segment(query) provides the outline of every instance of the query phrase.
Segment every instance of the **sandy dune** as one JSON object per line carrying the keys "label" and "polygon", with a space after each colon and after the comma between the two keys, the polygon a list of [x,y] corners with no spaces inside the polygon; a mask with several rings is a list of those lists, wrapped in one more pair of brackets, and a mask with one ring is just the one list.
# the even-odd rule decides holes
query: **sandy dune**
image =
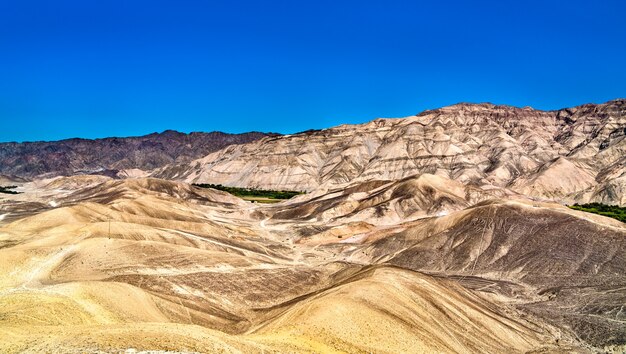
{"label": "sandy dune", "polygon": [[[552,352],[585,351],[593,347],[620,350],[626,342],[626,314],[623,308],[626,298],[626,230],[620,222],[549,204],[534,203],[500,191],[473,189],[429,174],[394,182],[366,182],[341,190],[308,195],[274,205],[254,205],[222,192],[156,179],[86,181],[71,177],[32,187],[31,192],[5,198],[1,212],[18,216],[0,221],[0,352],[109,352],[129,349],[204,352],[446,352],[462,353],[547,351]],[[26,209],[23,202],[45,205],[53,195],[58,206]]]}

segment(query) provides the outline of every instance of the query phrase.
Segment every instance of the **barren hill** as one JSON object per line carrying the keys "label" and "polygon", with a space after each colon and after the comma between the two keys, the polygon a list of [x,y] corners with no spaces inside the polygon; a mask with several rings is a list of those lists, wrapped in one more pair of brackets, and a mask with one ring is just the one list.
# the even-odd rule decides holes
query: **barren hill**
{"label": "barren hill", "polygon": [[337,186],[356,181],[383,180],[396,180],[423,173],[438,175],[466,184],[495,186],[510,189],[531,196],[567,202],[583,202],[592,201],[624,205],[624,191],[626,187],[626,100],[619,99],[602,104],[590,104],[553,111],[546,111],[489,104],[459,104],[400,119],[378,119],[362,125],[344,125],[328,129],[278,137],[268,137],[251,143],[227,147],[188,164],[172,165],[156,170],[152,176],[186,181],[272,189],[307,190]]}
{"label": "barren hill", "polygon": [[[30,181],[10,175],[35,161],[23,154],[8,158],[4,182],[17,184],[16,194],[0,194],[0,352],[123,352],[128,350],[188,352],[461,353],[552,353],[625,352],[626,344],[626,224],[610,218],[571,209],[556,202],[593,201],[623,205],[626,200],[626,99],[550,112],[486,104],[459,104],[400,119],[385,119],[286,136],[266,137],[206,154],[186,137],[173,132],[157,150],[143,150],[143,142],[108,140],[88,144],[113,144],[104,171],[80,170],[103,163],[85,159],[91,148],[73,155],[71,146],[49,152],[51,170]],[[275,204],[252,203],[215,189],[195,187],[191,182],[310,191]],[[197,136],[199,145],[207,143],[206,137]],[[46,178],[66,171],[70,176]],[[73,160],[59,160],[66,151]]]}
{"label": "barren hill", "polygon": [[[186,134],[170,130],[162,133],[155,133],[139,137],[94,139],[70,139],[50,142],[0,143],[0,174],[21,178],[31,178],[44,175],[48,177],[86,173],[94,173],[116,175],[120,170],[133,169],[148,170],[174,163],[184,163],[203,156],[232,144],[248,143],[266,136],[267,134],[256,132],[241,134],[229,134],[218,132],[205,133],[197,132]],[[122,171],[121,176],[127,176]]]}
{"label": "barren hill", "polygon": [[[114,180],[106,177],[78,176],[27,184],[23,194],[7,196],[0,205],[0,352],[82,352],[123,351],[127,349],[214,352],[428,352],[479,353],[566,352],[608,349],[620,352],[626,344],[625,318],[626,230],[621,222],[551,204],[533,202],[505,190],[471,187],[432,174],[395,181],[355,182],[348,188],[310,194],[272,205],[252,204],[220,191],[198,188],[185,183],[154,179]],[[39,208],[23,208],[26,202],[37,204]]]}

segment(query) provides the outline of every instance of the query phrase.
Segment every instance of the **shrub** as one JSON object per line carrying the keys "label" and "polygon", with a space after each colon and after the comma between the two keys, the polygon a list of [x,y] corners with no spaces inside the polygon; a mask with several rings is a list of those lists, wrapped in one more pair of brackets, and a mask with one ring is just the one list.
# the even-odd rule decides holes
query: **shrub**
{"label": "shrub", "polygon": [[577,204],[567,206],[572,209],[577,210],[588,212],[613,218],[626,223],[626,208],[613,205],[608,205],[600,203],[595,203],[581,204],[575,203]]}

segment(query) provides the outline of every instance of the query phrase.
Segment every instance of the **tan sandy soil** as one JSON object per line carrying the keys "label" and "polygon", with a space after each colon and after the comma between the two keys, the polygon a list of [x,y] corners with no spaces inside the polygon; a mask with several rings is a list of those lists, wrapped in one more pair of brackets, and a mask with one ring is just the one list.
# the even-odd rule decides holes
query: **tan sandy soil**
{"label": "tan sandy soil", "polygon": [[[481,203],[473,207],[464,187],[427,176],[399,182],[365,185],[270,205],[252,204],[219,191],[196,188],[186,184],[153,179],[95,181],[72,177],[29,186],[31,192],[2,201],[2,214],[15,215],[0,221],[0,352],[119,352],[127,349],[214,353],[219,352],[406,352],[507,353],[537,351],[570,352],[624,344],[625,254],[626,231],[620,223],[555,205],[522,200],[489,200],[490,192],[479,192]],[[352,210],[342,209],[329,218],[321,215],[346,202],[355,203]],[[28,210],[23,203],[46,204],[53,195],[56,205]],[[375,210],[379,205],[396,205],[379,209],[374,219],[359,211]],[[398,214],[415,216],[397,224]]]}

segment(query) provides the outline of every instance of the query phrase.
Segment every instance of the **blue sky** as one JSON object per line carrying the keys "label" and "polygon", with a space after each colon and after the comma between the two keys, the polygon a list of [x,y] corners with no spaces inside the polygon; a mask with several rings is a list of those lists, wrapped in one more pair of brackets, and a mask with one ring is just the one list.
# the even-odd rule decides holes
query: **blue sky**
{"label": "blue sky", "polygon": [[288,133],[346,123],[359,123],[379,117],[407,116],[428,109],[460,102],[486,102],[550,109],[626,97],[626,1],[618,1],[254,1],[136,1],[122,0],[92,1],[0,1],[0,141],[24,141],[140,135],[162,130],[243,132],[252,130]]}

